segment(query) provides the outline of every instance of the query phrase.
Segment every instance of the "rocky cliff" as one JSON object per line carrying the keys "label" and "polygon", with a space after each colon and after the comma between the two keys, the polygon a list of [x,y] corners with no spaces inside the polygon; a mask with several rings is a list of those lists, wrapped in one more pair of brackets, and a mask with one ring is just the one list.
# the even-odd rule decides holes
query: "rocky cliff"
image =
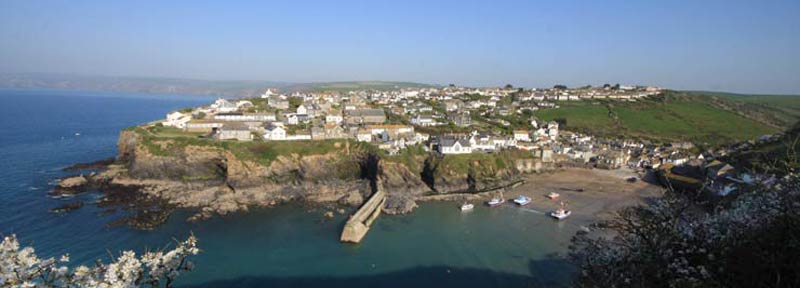
{"label": "rocky cliff", "polygon": [[169,156],[155,155],[147,145],[167,145],[168,139],[145,144],[141,134],[130,131],[123,131],[118,142],[118,161],[127,168],[127,172],[117,177],[114,183],[143,186],[145,192],[165,199],[179,207],[201,208],[195,218],[205,218],[215,213],[222,214],[245,209],[249,206],[267,206],[287,201],[298,200],[313,202],[337,202],[356,206],[361,204],[362,199],[370,194],[369,179],[362,177],[366,168],[360,166],[369,156],[365,151],[345,148],[346,142],[341,142],[341,149],[326,154],[310,155],[291,154],[278,156],[267,165],[250,159],[243,159],[225,147],[194,145],[183,145]]}
{"label": "rocky cliff", "polygon": [[[126,192],[107,194],[117,199],[108,202],[133,200],[146,202],[145,212],[152,216],[154,203],[166,208],[162,214],[168,214],[172,208],[189,208],[198,211],[189,220],[204,219],[217,214],[222,215],[256,206],[268,206],[290,201],[302,201],[312,203],[338,203],[343,205],[358,206],[381,185],[386,194],[384,211],[389,214],[409,213],[417,206],[416,202],[424,196],[479,191],[508,183],[525,170],[519,165],[508,165],[495,155],[460,158],[451,158],[424,154],[416,155],[407,162],[398,162],[381,159],[380,154],[366,146],[343,140],[331,144],[332,149],[324,150],[276,153],[263,150],[265,143],[240,143],[230,142],[226,145],[201,139],[189,142],[176,138],[152,138],[142,131],[126,130],[120,134],[117,159],[105,172],[63,180],[57,191],[73,193],[77,190],[90,188]],[[254,156],[273,153],[268,162]],[[162,215],[154,218],[162,222],[166,217]],[[132,197],[131,192],[141,196]]]}

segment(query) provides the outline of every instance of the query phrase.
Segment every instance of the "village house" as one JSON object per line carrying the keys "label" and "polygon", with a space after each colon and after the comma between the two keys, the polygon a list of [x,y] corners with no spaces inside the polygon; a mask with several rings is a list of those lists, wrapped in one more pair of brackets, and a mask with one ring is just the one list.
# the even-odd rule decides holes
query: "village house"
{"label": "village house", "polygon": [[331,123],[340,124],[343,122],[343,118],[341,113],[339,110],[335,109],[330,109],[328,113],[325,117],[325,122],[327,123]]}
{"label": "village house", "polygon": [[372,135],[380,135],[385,133],[388,137],[393,139],[398,138],[402,135],[409,134],[413,134],[414,130],[413,126],[402,125],[392,124],[382,124],[378,125],[367,125],[366,128]]}
{"label": "village house", "polygon": [[347,138],[347,135],[342,127],[334,123],[327,123],[322,127],[313,127],[311,130],[311,139],[315,140],[334,139]]}
{"label": "village house", "polygon": [[302,104],[298,106],[296,110],[296,114],[301,114],[308,115],[313,118],[315,115],[316,111],[313,106],[313,105]]}
{"label": "village house", "polygon": [[275,95],[277,95],[271,90],[273,89],[267,89],[261,96],[261,98],[266,99],[270,98]]}
{"label": "village house", "polygon": [[377,124],[383,123],[387,120],[383,109],[359,109],[350,112],[349,116],[351,119],[350,123],[365,123],[370,124],[368,123]]}
{"label": "village house", "polygon": [[226,123],[218,129],[216,134],[214,134],[214,138],[218,140],[229,140],[248,141],[252,140],[252,134],[248,126],[241,123]]}
{"label": "village house", "polygon": [[193,117],[189,114],[176,111],[166,115],[166,121],[163,121],[162,124],[163,126],[174,127],[184,129],[186,125]]}
{"label": "village house", "polygon": [[418,115],[411,119],[411,123],[414,125],[425,127],[434,126],[436,125],[436,122],[431,116],[427,115]]}
{"label": "village house", "polygon": [[247,100],[239,100],[241,101],[237,101],[236,104],[237,110],[243,111],[254,107],[253,103],[251,101]]}
{"label": "village house", "polygon": [[290,103],[289,102],[285,97],[280,97],[283,95],[274,95],[268,98],[267,99],[267,105],[272,108],[285,110],[290,108],[289,107]]}
{"label": "village house", "polygon": [[372,137],[373,135],[370,130],[359,128],[356,132],[355,136],[357,141],[362,142],[370,142],[372,141]]}
{"label": "village house", "polygon": [[265,131],[262,138],[266,141],[279,141],[286,140],[286,130],[281,126],[283,125],[270,125],[265,128]]}
{"label": "village house", "polygon": [[301,123],[307,123],[311,121],[311,118],[306,114],[299,114],[291,113],[285,115],[287,125],[298,125]]}
{"label": "village house", "polygon": [[474,152],[469,140],[459,137],[443,136],[439,139],[438,148],[438,152],[442,154],[468,154]]}
{"label": "village house", "polygon": [[513,132],[513,136],[514,140],[518,141],[527,142],[531,142],[530,134],[529,131],[525,130],[514,130]]}
{"label": "village house", "polygon": [[226,121],[247,121],[262,122],[275,121],[276,119],[275,115],[271,113],[248,113],[232,112],[230,113],[220,113],[216,114],[213,118],[217,120]]}
{"label": "village house", "polygon": [[237,105],[227,100],[222,98],[218,98],[214,103],[210,105],[211,109],[219,113],[224,113],[237,111],[238,110]]}
{"label": "village house", "polygon": [[454,113],[448,116],[448,120],[453,122],[456,126],[463,127],[468,127],[472,125],[472,120],[469,114],[470,113]]}
{"label": "village house", "polygon": [[214,120],[198,119],[194,119],[196,120],[191,120],[186,123],[184,130],[188,132],[199,132],[208,133],[213,131],[223,126],[223,121]]}

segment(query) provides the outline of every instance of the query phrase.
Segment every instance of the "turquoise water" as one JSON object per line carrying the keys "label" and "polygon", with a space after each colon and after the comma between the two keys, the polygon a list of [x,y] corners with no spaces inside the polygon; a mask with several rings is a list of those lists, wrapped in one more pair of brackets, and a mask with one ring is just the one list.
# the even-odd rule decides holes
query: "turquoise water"
{"label": "turquoise water", "polygon": [[[152,231],[139,231],[124,227],[107,228],[105,224],[122,216],[116,213],[106,214],[91,204],[66,214],[53,214],[47,210],[75,199],[54,199],[46,196],[55,178],[66,175],[61,169],[71,164],[115,156],[117,135],[121,128],[163,117],[170,110],[209,102],[209,97],[18,90],[0,90],[0,97],[10,110],[0,116],[0,199],[4,202],[0,212],[0,234],[17,233],[23,243],[35,246],[40,256],[55,256],[69,252],[74,263],[88,263],[98,258],[107,260],[107,250],[157,248],[193,233],[198,236],[203,253],[195,258],[198,269],[180,278],[179,285],[186,287],[311,287],[318,286],[433,287],[446,286],[488,287],[567,286],[573,268],[559,257],[566,251],[568,241],[578,228],[571,222],[555,222],[534,210],[509,206],[494,208],[480,206],[469,212],[458,211],[456,202],[423,203],[413,214],[404,216],[381,216],[361,244],[348,246],[337,241],[346,216],[338,215],[333,219],[326,219],[321,215],[327,210],[296,204],[241,213],[198,223],[186,223],[184,213],[174,214],[166,224]],[[97,193],[87,193],[76,198],[89,202],[98,197]]]}

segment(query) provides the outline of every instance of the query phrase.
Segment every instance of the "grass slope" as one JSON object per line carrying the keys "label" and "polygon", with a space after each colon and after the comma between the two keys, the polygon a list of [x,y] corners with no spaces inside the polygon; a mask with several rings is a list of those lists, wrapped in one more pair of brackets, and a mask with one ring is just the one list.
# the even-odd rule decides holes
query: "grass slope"
{"label": "grass slope", "polygon": [[708,95],[669,91],[665,95],[635,102],[603,101],[587,101],[561,102],[559,108],[539,111],[534,114],[542,120],[566,119],[566,129],[606,136],[621,136],[664,141],[689,141],[715,145],[750,139],[782,130],[777,124],[766,121],[764,116],[753,111],[747,111],[750,115],[734,109],[740,106],[734,100],[714,99]]}

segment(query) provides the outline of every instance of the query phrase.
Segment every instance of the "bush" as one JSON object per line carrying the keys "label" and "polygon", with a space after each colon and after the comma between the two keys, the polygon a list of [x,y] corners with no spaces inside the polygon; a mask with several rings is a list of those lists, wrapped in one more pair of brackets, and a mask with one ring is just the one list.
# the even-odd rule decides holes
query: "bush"
{"label": "bush", "polygon": [[200,251],[197,247],[197,240],[193,235],[183,242],[177,242],[175,249],[168,251],[147,252],[137,257],[135,251],[123,251],[115,261],[108,264],[98,261],[93,267],[81,266],[71,269],[60,264],[69,262],[69,255],[62,256],[57,260],[53,258],[43,259],[38,258],[32,247],[25,247],[21,249],[15,234],[4,238],[0,245],[0,286],[5,287],[138,287],[144,285],[152,287],[171,287],[175,279],[184,271],[191,271],[195,265],[187,259],[193,255],[197,255]]}

